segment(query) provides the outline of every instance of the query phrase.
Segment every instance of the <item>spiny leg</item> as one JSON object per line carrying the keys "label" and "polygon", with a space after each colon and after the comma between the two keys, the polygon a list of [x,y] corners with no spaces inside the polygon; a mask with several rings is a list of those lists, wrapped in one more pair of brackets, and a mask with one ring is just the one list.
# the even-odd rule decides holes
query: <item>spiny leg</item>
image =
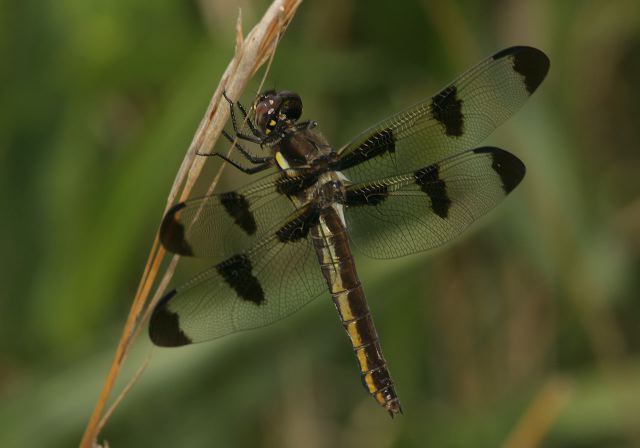
{"label": "spiny leg", "polygon": [[[246,110],[241,106],[239,102],[234,103],[231,99],[227,96],[225,91],[223,91],[223,95],[225,99],[229,104],[230,112],[231,119],[233,128],[236,135],[239,139],[250,141],[261,145],[264,143],[264,139],[262,135],[255,127],[251,120],[247,116]],[[240,131],[235,113],[234,105],[238,105],[239,108],[243,114],[246,119],[246,122],[251,131],[254,135],[253,136],[245,134]]]}
{"label": "spiny leg", "polygon": [[[248,116],[247,112],[243,105],[238,101],[236,101],[235,104],[241,112],[246,122],[252,133],[256,137],[261,138],[262,136],[261,132],[255,128],[255,126],[252,121]],[[226,100],[232,104],[234,102],[226,95],[226,91],[223,91],[223,94]]]}
{"label": "spiny leg", "polygon": [[267,169],[271,166],[270,158],[266,161],[254,167],[245,167],[239,164],[223,154],[218,152],[210,153],[201,153],[196,151],[196,155],[207,157],[219,157],[232,166],[246,174],[254,174],[263,171]]}
{"label": "spiny leg", "polygon": [[261,164],[269,161],[273,158],[270,156],[264,156],[262,157],[253,155],[241,145],[230,135],[226,131],[222,130],[222,135],[233,144],[248,161],[255,164]]}

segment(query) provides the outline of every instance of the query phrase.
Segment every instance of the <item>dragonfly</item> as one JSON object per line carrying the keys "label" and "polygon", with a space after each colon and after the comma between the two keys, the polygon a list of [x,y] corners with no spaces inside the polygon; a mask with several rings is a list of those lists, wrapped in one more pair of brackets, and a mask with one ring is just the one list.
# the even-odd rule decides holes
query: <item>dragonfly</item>
{"label": "dragonfly", "polygon": [[[377,259],[391,259],[432,249],[453,239],[502,201],[523,180],[526,165],[513,154],[497,147],[475,146],[514,114],[539,86],[548,73],[550,61],[542,51],[528,46],[514,46],[495,53],[468,70],[439,92],[375,124],[336,150],[323,136],[316,121],[302,121],[302,99],[296,92],[268,90],[257,97],[249,110],[224,95],[229,104],[235,136],[223,132],[246,162],[240,163],[220,153],[205,154],[222,158],[239,170],[252,175],[274,167],[271,173],[237,190],[204,196],[174,205],[164,216],[158,235],[166,250],[183,256],[211,258],[212,266],[166,294],[156,305],[149,322],[149,337],[156,346],[175,347],[215,339],[232,333],[264,326],[291,314],[324,293],[331,298],[351,344],[365,389],[392,417],[403,412],[357,271],[352,251]],[[245,147],[249,144],[266,155],[256,155]],[[236,109],[243,115],[246,125],[239,124]]]}

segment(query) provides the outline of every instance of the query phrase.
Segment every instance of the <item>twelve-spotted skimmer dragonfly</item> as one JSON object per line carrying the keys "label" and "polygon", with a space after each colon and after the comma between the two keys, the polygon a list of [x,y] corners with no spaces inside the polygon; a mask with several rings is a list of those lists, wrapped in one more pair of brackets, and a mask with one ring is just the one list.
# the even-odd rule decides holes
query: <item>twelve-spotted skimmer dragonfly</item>
{"label": "twelve-spotted skimmer dragonfly", "polygon": [[[365,389],[393,416],[402,411],[380,344],[351,253],[351,246],[371,257],[385,260],[434,248],[456,237],[475,220],[489,211],[519,184],[525,173],[525,165],[511,153],[495,147],[474,147],[516,111],[544,80],[549,68],[548,56],[535,48],[521,46],[504,49],[476,65],[438,93],[374,125],[337,150],[327,142],[313,121],[298,122],[302,112],[301,98],[291,91],[268,91],[257,98],[248,117],[243,105],[229,101],[236,138],[257,143],[271,154],[258,158],[237,143],[236,149],[254,166],[248,168],[215,153],[246,173],[255,173],[275,165],[279,171],[238,190],[178,203],[165,216],[160,229],[161,243],[170,251],[181,255],[213,258],[217,263],[162,298],[152,314],[149,331],[151,339],[158,346],[180,346],[212,339],[238,331],[264,326],[291,314],[328,289],[353,348]],[[240,132],[233,108],[238,107],[247,121],[247,135]]]}

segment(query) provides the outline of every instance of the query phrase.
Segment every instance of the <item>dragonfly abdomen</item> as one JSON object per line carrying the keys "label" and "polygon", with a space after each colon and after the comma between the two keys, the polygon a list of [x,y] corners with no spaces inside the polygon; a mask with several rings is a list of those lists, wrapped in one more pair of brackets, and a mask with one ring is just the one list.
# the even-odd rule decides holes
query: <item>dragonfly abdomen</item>
{"label": "dragonfly abdomen", "polygon": [[312,238],[323,274],[330,290],[334,304],[351,343],[359,367],[363,386],[385,410],[386,408],[392,417],[396,414],[402,412],[400,404],[381,349],[378,337],[362,286],[358,278],[354,261],[349,247],[347,234],[338,212],[332,207],[321,211],[319,224],[312,231]]}

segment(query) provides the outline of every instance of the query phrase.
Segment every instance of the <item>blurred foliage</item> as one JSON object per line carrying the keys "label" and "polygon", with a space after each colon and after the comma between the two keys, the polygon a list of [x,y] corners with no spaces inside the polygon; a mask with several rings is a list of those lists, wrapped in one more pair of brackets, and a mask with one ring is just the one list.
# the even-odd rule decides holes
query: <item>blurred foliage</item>
{"label": "blurred foliage", "polygon": [[[522,0],[475,2],[329,0],[304,2],[279,47],[267,85],[299,91],[305,103],[305,116],[316,119],[337,147],[369,124],[434,92],[484,56],[516,43],[541,47],[553,61],[549,77],[521,112],[492,136],[490,142],[513,151],[525,161],[528,172],[521,187],[465,237],[434,254],[384,263],[358,258],[359,268],[406,414],[392,421],[362,390],[352,354],[329,301],[322,298],[293,317],[271,327],[180,350],[154,350],[150,366],[101,434],[112,446],[475,447],[542,445],[550,447],[640,446],[640,299],[640,147],[640,6],[637,1],[588,2],[535,2]],[[3,2],[0,14],[2,107],[0,111],[0,198],[2,202],[0,288],[0,447],[63,447],[77,445],[103,382],[177,168],[233,50],[237,8],[241,5],[246,32],[269,6],[267,1],[198,0],[181,2],[132,0]],[[120,380],[125,383],[150,349],[143,334]],[[194,272],[196,264],[184,259],[176,280]],[[227,169],[225,182],[246,182],[246,178]],[[243,100],[251,101],[258,79]]]}

